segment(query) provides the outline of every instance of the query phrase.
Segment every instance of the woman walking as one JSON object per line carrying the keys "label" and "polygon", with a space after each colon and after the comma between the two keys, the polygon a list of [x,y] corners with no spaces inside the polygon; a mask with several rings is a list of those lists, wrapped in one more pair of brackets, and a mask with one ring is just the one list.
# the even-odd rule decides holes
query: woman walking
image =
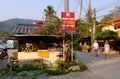
{"label": "woman walking", "polygon": [[106,59],[110,58],[108,56],[110,49],[110,44],[109,46],[108,41],[106,41],[104,45],[105,58]]}

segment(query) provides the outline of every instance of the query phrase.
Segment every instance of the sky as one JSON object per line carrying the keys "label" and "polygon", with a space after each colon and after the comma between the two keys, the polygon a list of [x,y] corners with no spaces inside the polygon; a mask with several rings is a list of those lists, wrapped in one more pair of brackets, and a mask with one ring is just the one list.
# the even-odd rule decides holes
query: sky
{"label": "sky", "polygon": [[[62,11],[63,13],[64,9],[64,0],[0,0],[0,21],[2,21],[14,18],[26,19],[39,20],[44,20],[45,18],[44,13],[44,9],[46,9],[48,5],[49,5],[53,6],[57,16],[60,17]],[[96,8],[96,15],[98,18],[96,19],[98,19],[102,16],[109,13],[115,6],[120,4],[120,0],[91,0],[92,9]],[[80,0],[69,0],[69,11],[71,12],[75,12],[76,19],[79,18],[80,10]],[[82,17],[83,19],[88,8],[88,6],[89,0],[83,0],[82,15]]]}

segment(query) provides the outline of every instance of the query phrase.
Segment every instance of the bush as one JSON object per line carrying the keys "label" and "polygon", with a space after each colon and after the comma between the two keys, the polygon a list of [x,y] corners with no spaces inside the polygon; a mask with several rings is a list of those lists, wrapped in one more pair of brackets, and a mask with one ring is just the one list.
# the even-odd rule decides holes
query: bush
{"label": "bush", "polygon": [[88,69],[86,65],[84,63],[80,62],[78,62],[79,68],[80,66],[80,71],[84,71]]}
{"label": "bush", "polygon": [[58,70],[62,70],[64,65],[64,61],[60,59],[57,59],[55,62],[55,63],[57,66],[57,68]]}
{"label": "bush", "polygon": [[77,43],[73,45],[74,47],[73,46],[74,50],[75,51],[82,51],[82,46],[81,46]]}

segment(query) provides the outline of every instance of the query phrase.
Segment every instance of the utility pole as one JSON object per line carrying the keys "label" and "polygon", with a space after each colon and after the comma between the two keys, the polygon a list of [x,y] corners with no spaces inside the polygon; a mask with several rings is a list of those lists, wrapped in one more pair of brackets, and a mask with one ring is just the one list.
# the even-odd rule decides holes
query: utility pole
{"label": "utility pole", "polygon": [[93,22],[93,40],[92,38],[93,42],[95,39],[96,27],[96,9],[94,7],[94,11]]}
{"label": "utility pole", "polygon": [[91,45],[93,45],[93,28],[92,17],[92,13],[91,4],[91,0],[89,0],[89,13],[88,11],[89,15],[89,19],[88,17],[89,21],[89,23],[91,31]]}
{"label": "utility pole", "polygon": [[69,0],[64,0],[64,10],[65,12],[69,12]]}
{"label": "utility pole", "polygon": [[[93,43],[95,41],[95,34],[96,34],[96,9],[94,8],[94,11],[92,12],[92,9],[91,9],[91,0],[89,0],[89,10],[90,12],[89,11],[90,21],[91,23],[90,23],[90,26],[91,26],[91,45],[93,45]],[[92,15],[94,15],[92,16]],[[93,13],[93,14],[92,14]]]}
{"label": "utility pole", "polygon": [[89,0],[89,18],[91,22],[90,23],[92,22],[92,13],[91,4],[91,0]]}
{"label": "utility pole", "polygon": [[[64,0],[64,10],[65,12],[69,12],[69,0]],[[73,33],[71,31],[71,59],[73,62]]]}
{"label": "utility pole", "polygon": [[83,0],[81,0],[80,3],[81,3],[80,6],[80,13],[79,18],[81,21],[82,9]]}

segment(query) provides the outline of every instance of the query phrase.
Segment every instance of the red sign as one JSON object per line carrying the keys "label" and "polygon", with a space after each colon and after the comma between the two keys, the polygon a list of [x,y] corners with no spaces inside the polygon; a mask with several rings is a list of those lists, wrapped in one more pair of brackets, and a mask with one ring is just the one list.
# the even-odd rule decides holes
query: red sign
{"label": "red sign", "polygon": [[113,27],[116,29],[120,29],[120,24],[117,24]]}
{"label": "red sign", "polygon": [[61,21],[63,30],[71,31],[75,31],[75,17],[74,12],[62,12],[61,15]]}

